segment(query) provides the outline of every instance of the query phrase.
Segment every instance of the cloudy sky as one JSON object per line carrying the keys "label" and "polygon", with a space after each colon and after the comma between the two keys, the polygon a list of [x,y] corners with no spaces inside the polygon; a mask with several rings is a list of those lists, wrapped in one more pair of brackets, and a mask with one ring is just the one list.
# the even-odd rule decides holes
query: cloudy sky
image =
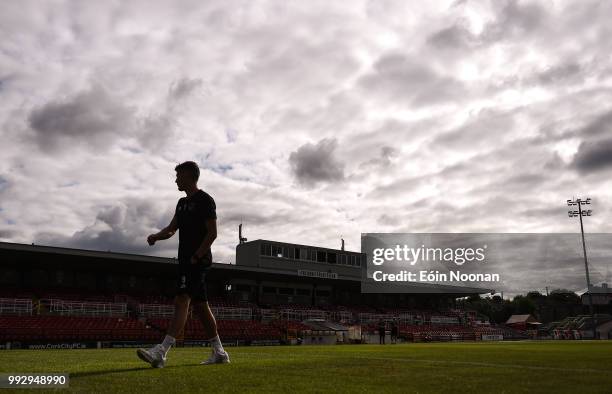
{"label": "cloudy sky", "polygon": [[[243,220],[245,236],[337,248],[343,235],[348,250],[359,250],[361,232],[577,232],[578,222],[567,217],[566,198],[591,196],[595,215],[585,222],[588,232],[612,232],[610,200],[612,196],[612,44],[611,1],[308,1],[226,1],[2,2],[0,11],[0,240],[170,256],[176,255],[176,239],[148,247],[145,237],[169,223],[180,194],[174,183],[174,165],[194,159],[202,168],[199,186],[216,198],[219,234],[212,251],[217,261],[233,262],[239,221]],[[606,280],[608,261],[593,261],[601,275],[594,282]],[[523,268],[526,276],[548,274]],[[565,285],[583,288],[583,280]]]}

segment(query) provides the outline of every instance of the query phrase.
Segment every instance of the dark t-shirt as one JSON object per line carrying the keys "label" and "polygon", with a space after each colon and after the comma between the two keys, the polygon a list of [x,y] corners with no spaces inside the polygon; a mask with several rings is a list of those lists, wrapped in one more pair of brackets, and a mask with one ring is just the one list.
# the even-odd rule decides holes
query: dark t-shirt
{"label": "dark t-shirt", "polygon": [[[211,218],[216,220],[216,205],[214,199],[207,193],[201,190],[199,190],[190,197],[184,197],[180,199],[177,204],[175,214],[177,219],[179,231],[179,248],[178,255],[179,263],[188,263],[199,247],[206,236],[208,231],[206,227],[206,220]],[[212,260],[210,249],[207,256]]]}

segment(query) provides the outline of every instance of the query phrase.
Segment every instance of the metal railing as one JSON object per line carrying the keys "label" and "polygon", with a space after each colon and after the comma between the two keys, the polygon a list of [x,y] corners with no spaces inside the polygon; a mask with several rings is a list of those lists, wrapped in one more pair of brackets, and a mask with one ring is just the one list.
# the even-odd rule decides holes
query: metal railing
{"label": "metal railing", "polygon": [[119,317],[128,317],[127,304],[125,303],[113,303],[97,302],[75,301],[56,299],[43,299],[39,302],[46,307],[51,314],[55,314],[63,316],[96,316]]}
{"label": "metal railing", "polygon": [[7,298],[0,298],[0,315],[32,315],[33,308],[33,304],[31,299]]}

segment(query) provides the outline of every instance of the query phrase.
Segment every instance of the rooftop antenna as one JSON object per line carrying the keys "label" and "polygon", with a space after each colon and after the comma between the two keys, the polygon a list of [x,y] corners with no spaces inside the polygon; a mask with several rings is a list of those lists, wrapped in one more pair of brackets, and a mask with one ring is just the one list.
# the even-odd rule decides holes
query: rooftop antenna
{"label": "rooftop antenna", "polygon": [[243,237],[242,234],[242,221],[239,225],[239,244],[245,243],[247,240],[247,238]]}

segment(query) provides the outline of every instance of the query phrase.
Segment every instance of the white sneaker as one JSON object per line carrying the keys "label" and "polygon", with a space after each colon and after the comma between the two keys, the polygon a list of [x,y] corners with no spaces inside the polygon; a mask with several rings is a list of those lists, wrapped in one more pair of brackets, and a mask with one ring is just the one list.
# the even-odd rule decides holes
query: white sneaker
{"label": "white sneaker", "polygon": [[151,364],[152,367],[157,368],[163,368],[165,364],[166,360],[166,355],[164,350],[160,343],[147,350],[141,348],[137,350],[137,354],[140,359],[146,362]]}
{"label": "white sneaker", "polygon": [[200,364],[202,365],[215,364],[230,363],[229,354],[226,352],[220,353],[213,350],[211,356],[206,360],[201,362]]}

